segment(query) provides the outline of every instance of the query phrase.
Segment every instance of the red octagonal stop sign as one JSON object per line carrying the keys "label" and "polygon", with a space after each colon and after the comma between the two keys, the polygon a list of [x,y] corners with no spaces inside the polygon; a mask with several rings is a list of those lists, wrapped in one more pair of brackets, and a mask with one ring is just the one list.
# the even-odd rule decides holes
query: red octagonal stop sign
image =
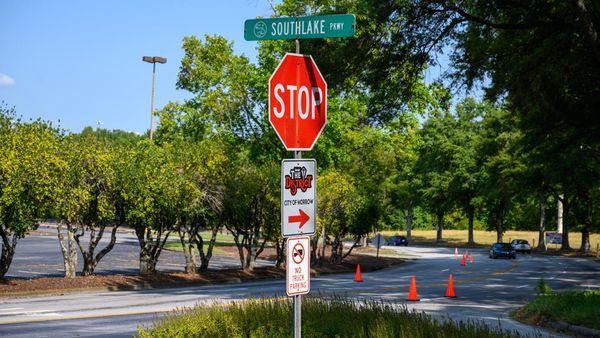
{"label": "red octagonal stop sign", "polygon": [[287,150],[311,150],[316,140],[325,126],[327,111],[327,85],[318,68],[311,56],[287,53],[272,75],[269,81],[269,120]]}

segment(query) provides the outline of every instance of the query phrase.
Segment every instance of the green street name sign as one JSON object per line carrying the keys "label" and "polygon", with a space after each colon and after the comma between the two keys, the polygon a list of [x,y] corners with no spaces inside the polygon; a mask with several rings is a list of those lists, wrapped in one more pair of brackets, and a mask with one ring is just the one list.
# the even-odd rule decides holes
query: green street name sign
{"label": "green street name sign", "polygon": [[301,17],[288,17],[245,20],[244,31],[244,37],[246,41],[265,40],[276,40],[299,39],[348,37],[354,36],[356,23],[355,16],[351,14],[342,14],[338,15],[311,16]]}

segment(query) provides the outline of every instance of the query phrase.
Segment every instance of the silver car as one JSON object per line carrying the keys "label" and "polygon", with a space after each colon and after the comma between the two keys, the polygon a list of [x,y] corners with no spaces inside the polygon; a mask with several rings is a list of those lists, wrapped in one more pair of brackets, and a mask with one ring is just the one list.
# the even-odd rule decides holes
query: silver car
{"label": "silver car", "polygon": [[529,244],[527,240],[518,239],[514,239],[513,241],[512,239],[511,245],[515,250],[517,252],[526,253],[531,254],[532,249],[530,244]]}

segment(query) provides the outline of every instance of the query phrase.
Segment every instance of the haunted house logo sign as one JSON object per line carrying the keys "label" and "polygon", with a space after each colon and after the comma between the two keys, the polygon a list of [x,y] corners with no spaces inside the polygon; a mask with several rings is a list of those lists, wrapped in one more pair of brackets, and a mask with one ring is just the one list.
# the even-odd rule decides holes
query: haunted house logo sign
{"label": "haunted house logo sign", "polygon": [[285,175],[285,189],[290,190],[291,195],[295,196],[299,188],[303,192],[307,192],[307,189],[312,188],[313,175],[307,175],[307,171],[306,167],[302,166],[303,167],[293,167],[290,171],[290,175]]}

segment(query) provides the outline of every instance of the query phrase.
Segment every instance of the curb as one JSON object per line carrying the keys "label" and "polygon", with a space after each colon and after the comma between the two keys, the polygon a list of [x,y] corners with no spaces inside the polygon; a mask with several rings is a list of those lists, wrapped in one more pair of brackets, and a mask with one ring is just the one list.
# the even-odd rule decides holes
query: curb
{"label": "curb", "polygon": [[547,325],[553,329],[561,331],[566,331],[570,333],[574,333],[577,336],[589,337],[600,338],[600,330],[593,329],[581,326],[574,325],[561,321],[557,322],[548,322]]}

